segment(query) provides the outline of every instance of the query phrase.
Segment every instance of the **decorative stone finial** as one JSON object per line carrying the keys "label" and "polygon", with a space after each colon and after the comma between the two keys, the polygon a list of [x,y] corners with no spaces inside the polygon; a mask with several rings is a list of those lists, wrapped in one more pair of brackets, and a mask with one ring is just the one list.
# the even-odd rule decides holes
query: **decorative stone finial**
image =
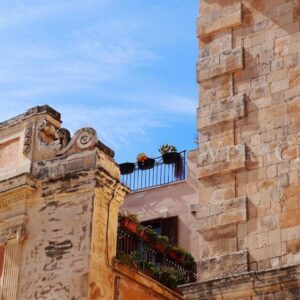
{"label": "decorative stone finial", "polygon": [[96,146],[98,142],[97,133],[93,128],[84,128],[80,129],[76,132],[72,138],[70,133],[68,129],[62,128],[57,129],[54,125],[50,124],[46,119],[38,123],[38,131],[37,136],[38,146],[41,151],[50,155],[55,156],[61,155],[66,153],[72,149],[78,151],[87,149],[92,148]]}

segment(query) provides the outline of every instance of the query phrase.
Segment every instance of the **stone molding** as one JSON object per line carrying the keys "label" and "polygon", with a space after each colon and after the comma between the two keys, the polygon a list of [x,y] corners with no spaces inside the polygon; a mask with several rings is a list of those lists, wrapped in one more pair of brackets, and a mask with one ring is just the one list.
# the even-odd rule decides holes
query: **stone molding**
{"label": "stone molding", "polygon": [[0,209],[4,209],[11,205],[14,205],[18,203],[26,201],[27,197],[28,199],[28,195],[25,191],[25,193],[23,193],[11,196],[0,200]]}
{"label": "stone molding", "polygon": [[57,120],[60,121],[60,113],[59,113],[49,106],[48,105],[45,105],[41,106],[37,106],[32,108],[28,110],[24,113],[15,117],[0,123],[0,130],[14,125],[23,121],[28,118],[38,114],[46,113],[50,115]]}
{"label": "stone molding", "polygon": [[[216,279],[185,285],[178,288],[184,293],[184,299],[190,300],[201,299],[222,299],[227,300],[234,299],[238,293],[240,299],[250,299],[251,297],[259,299],[264,295],[270,294],[271,299],[274,293],[280,293],[276,299],[297,299],[299,295],[298,292],[300,286],[299,282],[300,278],[300,265],[271,269],[263,271],[248,272],[219,279]],[[296,293],[295,298],[287,298],[290,289]],[[284,288],[285,295],[281,294]]]}
{"label": "stone molding", "polygon": [[242,25],[242,3],[234,3],[236,4],[226,6],[222,9],[218,8],[213,10],[210,14],[205,14],[197,18],[197,33],[198,37],[202,38],[213,34],[219,31],[222,31],[228,28],[231,28]]}
{"label": "stone molding", "polygon": [[246,148],[245,144],[239,144],[239,145],[228,147],[222,148],[218,150],[213,150],[204,154],[200,154],[198,158],[198,166],[199,166],[197,171],[199,179],[203,179],[211,176],[224,174],[239,170],[245,168],[246,164]]}
{"label": "stone molding", "polygon": [[20,242],[24,241],[26,239],[26,235],[25,224],[20,224],[22,225],[17,225],[17,226],[0,231],[0,245],[6,245],[9,241],[14,240]]}
{"label": "stone molding", "polygon": [[29,193],[33,192],[36,188],[35,183],[31,174],[27,173],[23,173],[13,178],[7,179],[9,180],[4,180],[0,182],[0,202],[5,199],[17,195],[15,194],[25,193]]}
{"label": "stone molding", "polygon": [[33,129],[33,124],[29,124],[25,129],[24,139],[23,152],[24,155],[28,154],[31,150],[32,149]]}
{"label": "stone molding", "polygon": [[16,205],[18,204],[25,203],[29,197],[30,195],[35,189],[34,187],[29,185],[25,182],[23,181],[26,181],[27,177],[23,176],[21,176],[20,178],[19,176],[20,184],[18,187],[18,182],[14,183],[12,181],[11,185],[17,184],[13,187],[13,189],[9,191],[5,191],[5,190],[0,191],[0,210],[5,209],[10,206]]}
{"label": "stone molding", "polygon": [[217,55],[203,58],[198,61],[197,66],[197,82],[200,83],[218,77],[227,73],[232,73],[243,69],[244,65],[243,52],[243,48],[234,48],[236,49],[227,50]]}
{"label": "stone molding", "polygon": [[14,225],[5,229],[0,230],[0,245],[5,246],[4,258],[3,267],[3,273],[0,291],[0,298],[2,299],[17,300],[18,284],[20,266],[21,250],[22,245],[21,244],[26,238],[25,224],[19,222],[23,220],[24,223],[24,215],[19,216],[11,219],[5,220],[5,223],[9,223],[13,224],[18,223],[18,225]]}
{"label": "stone molding", "polygon": [[225,122],[232,121],[245,117],[245,94],[241,93],[232,97],[220,100],[214,101],[211,103],[206,104],[208,105],[203,104],[199,110],[198,108],[198,114],[197,118],[198,122],[198,128],[199,130],[220,124]]}

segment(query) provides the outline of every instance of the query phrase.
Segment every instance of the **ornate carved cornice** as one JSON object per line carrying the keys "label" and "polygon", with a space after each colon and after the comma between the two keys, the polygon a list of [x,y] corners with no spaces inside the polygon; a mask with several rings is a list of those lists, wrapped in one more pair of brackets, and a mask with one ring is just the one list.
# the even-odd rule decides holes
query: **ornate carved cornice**
{"label": "ornate carved cornice", "polygon": [[19,194],[24,192],[28,192],[29,193],[35,190],[36,188],[35,184],[34,179],[29,173],[24,173],[15,177],[0,181],[0,201],[18,193]]}
{"label": "ornate carved cornice", "polygon": [[44,120],[38,123],[37,143],[40,151],[44,153],[52,156],[56,156],[64,154],[72,150],[82,150],[91,148],[97,146],[98,140],[96,131],[92,128],[83,128],[77,131],[72,138],[68,129],[62,128],[57,129],[51,124],[46,120]]}
{"label": "ornate carved cornice", "polygon": [[28,192],[25,192],[18,194],[2,199],[0,199],[0,209],[3,209],[11,205],[14,205],[18,203],[25,202],[28,197]]}
{"label": "ornate carved cornice", "polygon": [[38,114],[45,113],[49,114],[51,116],[57,120],[60,121],[60,113],[54,110],[54,109],[47,105],[42,105],[44,106],[37,106],[32,108],[28,110],[24,113],[15,117],[0,123],[0,130],[10,126],[12,126],[23,121],[25,119]]}

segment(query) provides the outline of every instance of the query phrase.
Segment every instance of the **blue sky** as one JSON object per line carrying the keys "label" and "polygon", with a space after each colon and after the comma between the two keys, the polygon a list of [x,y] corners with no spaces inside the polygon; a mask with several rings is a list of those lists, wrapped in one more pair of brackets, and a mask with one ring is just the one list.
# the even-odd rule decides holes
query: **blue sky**
{"label": "blue sky", "polygon": [[0,0],[0,100],[1,104],[0,119],[4,120],[20,113],[33,106],[48,104],[62,113],[63,126],[73,131],[86,126],[94,127],[98,131],[99,139],[115,150],[117,162],[135,160],[137,153],[144,152],[154,157],[159,155],[157,150],[160,144],[169,143],[176,145],[179,150],[195,148],[194,138],[196,134],[197,85],[195,81],[195,69],[197,54],[197,44],[195,28],[198,5],[198,0],[30,0]]}

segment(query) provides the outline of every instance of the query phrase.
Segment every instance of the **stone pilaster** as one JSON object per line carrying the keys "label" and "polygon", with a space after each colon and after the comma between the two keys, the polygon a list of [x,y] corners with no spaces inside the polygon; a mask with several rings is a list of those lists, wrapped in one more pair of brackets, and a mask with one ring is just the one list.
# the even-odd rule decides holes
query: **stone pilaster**
{"label": "stone pilaster", "polygon": [[9,220],[4,223],[13,223],[14,227],[2,228],[0,232],[0,245],[5,248],[4,253],[3,272],[2,277],[2,281],[0,285],[0,299],[17,300],[18,290],[18,286],[20,263],[20,259],[22,243],[26,237],[25,223],[17,225],[22,218],[23,217],[18,217],[13,220]]}
{"label": "stone pilaster", "polygon": [[[198,163],[198,177],[202,183],[200,187],[200,204],[198,210],[198,229],[203,239],[203,250],[199,264],[199,279],[206,280],[216,276],[221,277],[227,274],[234,274],[248,269],[247,254],[240,256],[238,241],[238,225],[247,222],[247,202],[245,197],[239,198],[236,189],[237,184],[236,173],[246,168],[246,145],[236,141],[236,121],[246,117],[246,101],[244,93],[237,93],[234,88],[234,75],[244,69],[244,46],[240,43],[235,43],[233,32],[243,25],[242,3],[238,2],[219,5],[208,0],[201,3],[201,9],[198,21],[198,36],[201,48],[197,68],[197,80],[200,85],[201,99],[198,111],[198,129],[200,133],[200,145]],[[209,261],[221,264],[217,272],[210,271],[207,267]],[[222,182],[222,186],[218,192],[216,177],[218,182]],[[208,193],[214,189],[218,197]],[[218,236],[212,240],[206,237],[212,235]],[[216,247],[217,241],[221,246]],[[230,230],[230,238],[227,237]],[[242,257],[238,261],[236,257]]]}

